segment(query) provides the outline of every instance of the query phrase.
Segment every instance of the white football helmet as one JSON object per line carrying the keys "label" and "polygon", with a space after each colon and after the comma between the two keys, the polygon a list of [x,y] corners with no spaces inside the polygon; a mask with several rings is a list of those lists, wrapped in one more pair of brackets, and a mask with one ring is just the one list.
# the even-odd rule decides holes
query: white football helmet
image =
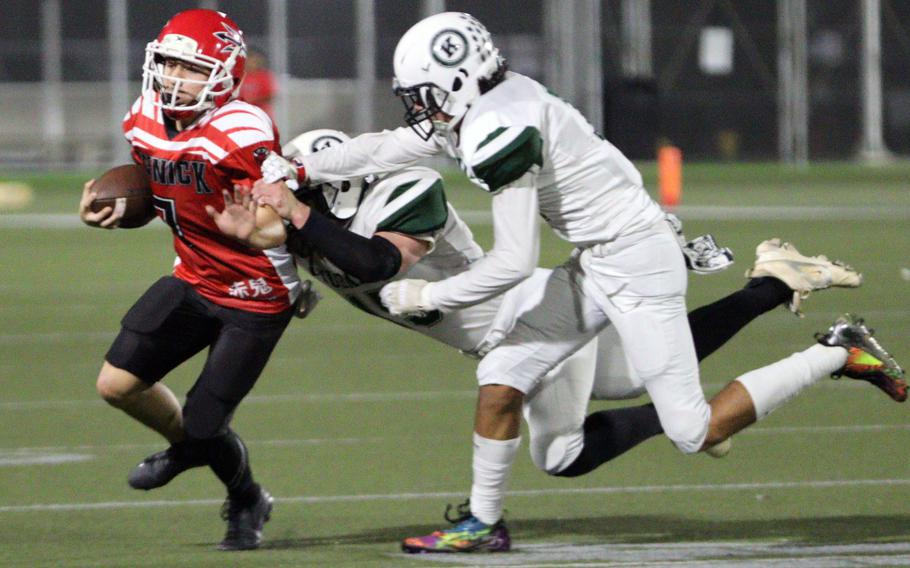
{"label": "white football helmet", "polygon": [[[311,193],[310,197],[317,197],[317,208],[341,220],[346,220],[354,216],[359,206],[369,181],[363,178],[354,178],[350,180],[320,184],[303,190]],[[341,131],[329,129],[316,129],[299,135],[282,147],[282,152],[285,157],[290,159],[311,154],[349,141],[350,137]]]}
{"label": "white football helmet", "polygon": [[[436,129],[443,133],[448,125],[457,122],[483,90],[481,83],[505,69],[504,63],[485,26],[468,13],[446,12],[425,18],[410,28],[398,42],[394,55],[394,93],[402,99],[406,109],[405,122],[427,141]],[[433,116],[440,112],[452,117],[449,122],[434,121]]]}

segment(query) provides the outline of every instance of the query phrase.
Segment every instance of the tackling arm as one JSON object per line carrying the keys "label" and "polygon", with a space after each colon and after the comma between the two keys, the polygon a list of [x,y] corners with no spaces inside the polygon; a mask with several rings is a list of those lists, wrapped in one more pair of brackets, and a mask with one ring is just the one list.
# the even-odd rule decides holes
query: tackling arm
{"label": "tackling arm", "polygon": [[408,269],[429,251],[429,246],[425,241],[405,234],[387,231],[381,231],[368,238],[352,232],[301,202],[297,201],[284,183],[268,184],[261,180],[254,185],[253,193],[260,202],[273,206],[275,211],[289,221],[287,245],[292,252],[301,256],[308,256],[314,250],[330,261],[343,271],[364,283],[386,280]]}
{"label": "tackling arm", "polygon": [[292,225],[297,230],[291,230],[288,240],[288,247],[294,253],[304,255],[310,251],[315,251],[330,261],[341,270],[364,283],[387,280],[408,269],[428,252],[429,246],[426,242],[404,234],[385,232],[376,233],[369,239],[347,230],[323,215],[301,204],[308,212],[303,223],[298,225],[299,215]]}
{"label": "tackling arm", "polygon": [[431,304],[445,312],[473,305],[503,293],[529,276],[537,266],[539,255],[539,232],[537,191],[530,184],[522,183],[532,176],[526,175],[494,196],[492,202],[494,233],[494,245],[484,258],[473,264],[470,269],[453,277],[434,284],[429,296]]}
{"label": "tackling arm", "polygon": [[539,255],[539,226],[537,218],[538,205],[537,192],[529,182],[531,178],[527,174],[493,197],[494,245],[485,257],[471,265],[469,269],[448,279],[428,284],[417,281],[403,280],[389,284],[382,291],[383,300],[393,313],[407,313],[413,307],[423,311],[435,309],[448,312],[476,304],[503,293],[531,275],[537,264]]}
{"label": "tackling arm", "polygon": [[339,180],[370,175],[379,175],[399,170],[406,166],[412,165],[421,159],[438,154],[440,147],[433,141],[423,141],[410,128],[402,127],[394,130],[362,134],[345,143],[302,157],[298,159],[309,181],[314,183]]}

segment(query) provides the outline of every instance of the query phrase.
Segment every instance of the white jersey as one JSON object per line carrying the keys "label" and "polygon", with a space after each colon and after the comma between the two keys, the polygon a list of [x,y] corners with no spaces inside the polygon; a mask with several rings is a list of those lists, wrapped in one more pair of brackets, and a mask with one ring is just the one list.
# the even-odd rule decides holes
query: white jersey
{"label": "white jersey", "polygon": [[461,121],[445,134],[424,142],[408,128],[363,135],[345,144],[302,158],[310,179],[316,182],[372,173],[392,171],[443,150],[454,158],[474,183],[493,194],[494,248],[470,270],[433,287],[430,301],[445,312],[482,302],[506,291],[528,276],[537,265],[539,253],[538,215],[544,219],[559,236],[582,248],[646,230],[664,217],[662,211],[644,190],[640,173],[613,145],[599,137],[579,112],[532,79],[511,72],[503,82],[477,99]]}
{"label": "white jersey", "polygon": [[535,189],[539,197],[539,213],[560,236],[580,247],[613,240],[619,236],[648,228],[664,214],[644,189],[641,175],[634,166],[618,149],[595,133],[593,128],[574,107],[547,91],[543,85],[523,75],[509,72],[507,80],[477,99],[457,128],[453,128],[445,139],[438,137],[425,142],[407,128],[362,135],[341,146],[301,158],[309,176],[315,182],[347,178],[356,175],[393,171],[444,150],[456,160],[473,182],[487,191],[495,192],[516,182]]}
{"label": "white jersey", "polygon": [[457,133],[451,132],[445,145],[476,184],[493,193],[512,184],[532,188],[537,191],[540,214],[557,234],[578,247],[610,241],[620,236],[648,228],[664,214],[644,189],[641,175],[633,165],[618,149],[596,134],[593,128],[575,108],[547,91],[544,86],[525,76],[511,73],[505,81],[478,99],[466,114]]}
{"label": "white jersey", "polygon": [[[428,242],[433,248],[406,273],[395,278],[417,278],[433,282],[461,273],[484,254],[474,240],[471,231],[445,199],[441,177],[435,171],[420,167],[412,167],[381,178],[371,184],[348,227],[351,232],[370,239],[377,232],[393,232],[405,234]],[[453,347],[468,352],[474,351],[488,333],[500,304],[499,298],[449,315],[435,311],[422,316],[393,316],[380,304],[379,291],[388,281],[361,283],[318,254],[298,259],[298,263],[314,276],[357,308],[422,333]]]}

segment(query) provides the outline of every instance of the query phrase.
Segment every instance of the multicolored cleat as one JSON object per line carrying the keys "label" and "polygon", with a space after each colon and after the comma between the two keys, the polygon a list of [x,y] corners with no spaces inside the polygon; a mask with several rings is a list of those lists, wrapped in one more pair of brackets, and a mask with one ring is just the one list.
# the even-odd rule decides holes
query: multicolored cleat
{"label": "multicolored cleat", "polygon": [[825,334],[817,334],[816,338],[822,345],[843,347],[848,350],[848,358],[844,367],[832,375],[833,379],[843,376],[855,379],[868,381],[886,393],[896,402],[905,402],[908,397],[908,386],[904,379],[904,371],[896,361],[880,344],[873,336],[874,332],[866,326],[863,319],[850,314],[845,314],[837,319]]}
{"label": "multicolored cleat", "polygon": [[849,265],[837,260],[830,260],[823,255],[811,256],[802,255],[793,245],[778,238],[772,238],[761,243],[756,247],[756,262],[745,274],[746,278],[773,277],[782,281],[794,291],[793,297],[788,306],[791,311],[801,316],[800,305],[809,295],[811,291],[825,289],[831,287],[859,287],[862,283],[862,275]]}
{"label": "multicolored cleat", "polygon": [[502,520],[490,525],[484,523],[470,513],[469,502],[457,506],[458,518],[452,519],[448,514],[452,505],[447,506],[445,518],[455,526],[450,528],[437,531],[425,536],[405,538],[401,545],[403,551],[407,553],[445,553],[486,551],[487,552],[504,552],[510,550],[511,544],[511,539],[507,528]]}

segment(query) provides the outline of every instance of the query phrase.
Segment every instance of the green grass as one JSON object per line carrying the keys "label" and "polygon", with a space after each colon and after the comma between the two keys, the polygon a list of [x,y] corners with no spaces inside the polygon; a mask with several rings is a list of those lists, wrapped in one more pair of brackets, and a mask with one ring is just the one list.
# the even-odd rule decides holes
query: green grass
{"label": "green grass", "polygon": [[[238,410],[234,426],[248,440],[256,476],[279,498],[264,550],[227,556],[212,549],[224,530],[217,513],[223,490],[207,470],[192,470],[165,488],[144,495],[128,489],[125,474],[139,459],[163,446],[156,436],[95,399],[94,378],[123,313],[156,277],[169,271],[173,256],[168,232],[162,230],[102,231],[81,228],[56,230],[1,229],[0,334],[0,533],[0,566],[436,566],[435,560],[397,555],[399,538],[439,528],[443,506],[469,490],[473,362],[426,339],[357,313],[329,293],[313,317],[292,324],[251,396]],[[545,543],[650,545],[719,541],[739,543],[794,543],[802,546],[905,543],[910,539],[910,422],[907,405],[894,404],[873,387],[828,380],[735,439],[733,451],[726,460],[682,456],[664,439],[656,439],[587,476],[573,480],[553,479],[535,470],[524,452],[517,463],[506,505],[516,546]],[[690,277],[690,308],[711,301],[741,286],[756,243],[770,236],[784,236],[809,253],[821,252],[850,261],[865,273],[866,282],[860,290],[816,293],[806,302],[807,318],[799,320],[781,309],[762,317],[703,364],[702,376],[709,394],[739,374],[806,347],[839,311],[852,310],[864,314],[899,361],[910,362],[910,283],[900,279],[901,267],[910,267],[910,219],[886,221],[691,221],[685,223],[688,235],[709,231],[737,253],[737,264],[721,275]],[[834,163],[804,170],[767,165],[691,165],[685,169],[684,205],[882,205],[898,211],[910,211],[910,168],[902,165],[872,170]],[[28,213],[65,213],[74,211],[84,175],[11,176],[2,179],[26,179],[37,191]],[[5,459],[29,452],[83,454],[91,460],[53,465],[2,465]],[[486,210],[489,197],[466,186],[455,173],[448,175],[450,198],[463,209]],[[182,397],[202,365],[198,357],[168,376],[166,383]],[[552,267],[566,256],[568,247],[547,233],[540,263]],[[553,493],[569,489],[616,489],[649,486],[651,491]],[[78,509],[8,510],[15,506],[78,504]],[[478,224],[474,232],[485,246],[490,245],[490,226]],[[476,558],[476,562],[505,562],[508,556]],[[99,510],[83,506],[93,503],[122,503]],[[644,166],[646,181],[653,187],[653,168]],[[840,481],[843,485],[811,486],[820,481]],[[155,501],[173,501],[170,506],[143,506]],[[374,397],[342,398],[353,393],[371,393]]]}

